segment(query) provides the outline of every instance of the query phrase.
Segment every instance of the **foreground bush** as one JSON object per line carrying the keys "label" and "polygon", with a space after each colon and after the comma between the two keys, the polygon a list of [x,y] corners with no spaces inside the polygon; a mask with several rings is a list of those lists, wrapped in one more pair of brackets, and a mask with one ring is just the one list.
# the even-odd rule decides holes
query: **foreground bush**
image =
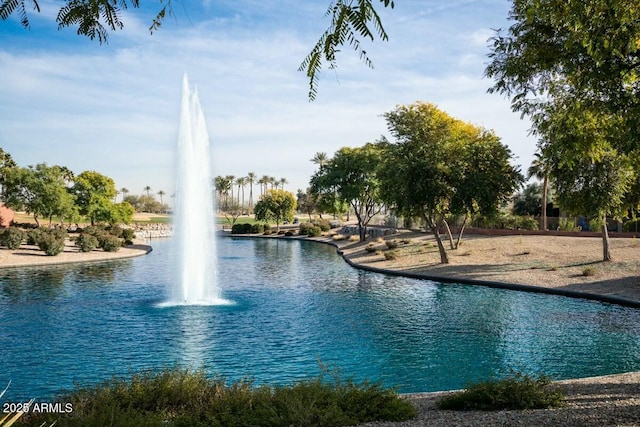
{"label": "foreground bush", "polygon": [[0,244],[12,250],[18,249],[27,236],[26,232],[18,228],[14,227],[9,227],[0,233]]}
{"label": "foreground bush", "polygon": [[75,244],[80,248],[81,252],[90,252],[98,247],[98,239],[93,235],[87,234],[82,232],[75,240]]}
{"label": "foreground bush", "polygon": [[32,234],[40,250],[44,251],[47,256],[55,256],[63,252],[67,235],[67,231],[62,228],[55,228],[47,230],[41,230],[37,233]]}
{"label": "foreground bush", "polygon": [[69,394],[58,397],[57,401],[70,402],[73,406],[73,413],[35,416],[20,421],[29,426],[49,425],[57,419],[56,426],[201,426],[345,426],[376,420],[401,421],[415,417],[417,411],[409,402],[401,398],[393,391],[384,389],[378,384],[363,383],[358,385],[350,381],[341,381],[335,374],[326,380],[326,372],[315,379],[298,382],[290,386],[253,386],[250,381],[240,381],[229,385],[221,378],[209,378],[201,371],[184,370],[179,368],[156,372],[150,371],[134,374],[130,380],[113,379],[97,386],[77,389]]}
{"label": "foreground bush", "polygon": [[481,410],[486,411],[503,410],[543,409],[561,406],[564,396],[562,392],[556,388],[550,387],[551,380],[545,376],[535,378],[519,373],[515,373],[504,380],[492,380],[471,384],[463,391],[451,394],[441,399],[437,404],[438,408],[448,410]]}

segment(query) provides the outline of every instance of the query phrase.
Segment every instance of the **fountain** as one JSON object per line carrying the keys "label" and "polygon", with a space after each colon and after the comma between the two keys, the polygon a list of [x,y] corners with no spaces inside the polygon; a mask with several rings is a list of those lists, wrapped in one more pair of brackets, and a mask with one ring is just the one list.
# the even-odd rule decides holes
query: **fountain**
{"label": "fountain", "polygon": [[209,140],[206,123],[197,92],[190,89],[186,72],[183,79],[183,87],[180,128],[177,149],[177,172],[174,213],[174,245],[177,255],[177,273],[171,294],[170,305],[212,305],[227,304],[230,302],[221,298],[216,276],[217,264],[215,225],[215,201],[213,196]]}

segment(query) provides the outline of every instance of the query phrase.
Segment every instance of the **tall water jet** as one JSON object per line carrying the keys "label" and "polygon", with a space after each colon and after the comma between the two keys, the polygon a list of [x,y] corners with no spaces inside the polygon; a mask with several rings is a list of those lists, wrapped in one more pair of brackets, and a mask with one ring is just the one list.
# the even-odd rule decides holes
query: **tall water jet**
{"label": "tall water jet", "polygon": [[177,254],[177,272],[170,303],[190,305],[209,305],[226,303],[221,298],[216,276],[217,264],[215,225],[215,206],[212,187],[212,177],[210,163],[210,143],[206,124],[197,91],[191,91],[186,73],[183,79],[183,87],[179,135],[177,149],[177,172],[173,228],[174,232],[174,244]]}

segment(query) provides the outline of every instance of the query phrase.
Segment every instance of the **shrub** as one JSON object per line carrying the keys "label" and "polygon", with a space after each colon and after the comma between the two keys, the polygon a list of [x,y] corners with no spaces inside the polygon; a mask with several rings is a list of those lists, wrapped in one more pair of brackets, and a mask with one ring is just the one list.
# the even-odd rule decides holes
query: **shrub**
{"label": "shrub", "polygon": [[250,228],[250,232],[254,234],[259,234],[263,232],[264,232],[264,224],[256,223],[254,224],[252,224]]}
{"label": "shrub", "polygon": [[123,243],[122,239],[110,234],[106,233],[97,237],[98,243],[100,248],[107,252],[117,252],[122,247]]}
{"label": "shrub", "polygon": [[498,410],[509,410],[542,409],[561,406],[564,395],[559,389],[550,387],[550,379],[544,375],[536,378],[518,373],[513,373],[508,377],[502,380],[489,380],[468,385],[466,389],[460,392],[453,393],[444,397],[437,402],[438,408],[448,410],[481,410],[485,411]]}
{"label": "shrub", "polygon": [[308,229],[307,234],[310,237],[317,237],[321,235],[322,233],[322,229],[318,226],[313,226]]}
{"label": "shrub", "polygon": [[371,253],[373,253],[377,251],[376,247],[371,243],[364,249],[368,252]]}
{"label": "shrub", "polygon": [[285,236],[289,237],[294,236],[294,232],[290,231],[287,231],[285,234]]}
{"label": "shrub", "polygon": [[334,374],[327,380],[325,372],[315,379],[304,380],[290,385],[273,387],[266,385],[255,387],[251,381],[240,381],[229,384],[221,377],[208,378],[202,370],[194,371],[177,368],[133,374],[130,380],[114,378],[96,386],[80,387],[60,397],[62,401],[72,403],[74,413],[64,414],[33,414],[25,423],[31,426],[50,425],[54,421],[61,426],[135,425],[160,427],[228,425],[249,426],[346,426],[376,421],[404,421],[416,417],[416,410],[408,400],[400,398],[393,390],[384,389],[379,383],[344,381]]}
{"label": "shrub", "polygon": [[315,219],[311,221],[312,224],[320,228],[322,232],[326,232],[328,231],[332,228],[330,223],[328,220],[324,219]]}
{"label": "shrub", "polygon": [[115,225],[113,226],[111,226],[104,229],[110,234],[117,237],[122,238],[123,236],[124,229],[122,227]]}
{"label": "shrub", "polygon": [[558,229],[561,231],[579,231],[579,226],[578,228],[575,224],[575,220],[571,218],[565,217],[561,217],[560,219],[559,217],[559,222]]}
{"label": "shrub", "polygon": [[590,276],[594,276],[596,273],[596,269],[593,267],[585,267],[582,271],[582,275],[586,277]]}
{"label": "shrub", "polygon": [[39,238],[42,232],[42,230],[35,228],[37,229],[32,229],[27,232],[27,244],[30,245],[37,245],[38,243]]}
{"label": "shrub", "polygon": [[98,247],[98,239],[94,236],[86,233],[82,233],[77,237],[75,239],[75,244],[80,248],[81,252],[90,252]]}
{"label": "shrub", "polygon": [[125,245],[129,245],[133,244],[133,240],[135,237],[135,231],[132,229],[128,228],[124,228],[120,237],[124,238],[124,243]]}
{"label": "shrub", "polygon": [[272,233],[272,231],[270,227],[268,229],[264,229],[263,235],[271,235]]}
{"label": "shrub", "polygon": [[387,240],[385,243],[388,249],[394,249],[398,247],[398,245],[399,245],[397,240],[393,239],[394,240]]}
{"label": "shrub", "polygon": [[384,252],[385,259],[388,260],[394,260],[398,258],[398,254],[396,251],[390,250],[392,251],[388,251]]}
{"label": "shrub", "polygon": [[[45,231],[41,231],[36,237],[37,241],[36,242],[40,250],[44,251],[46,255],[51,256],[55,256],[64,251],[66,234],[66,230],[59,228]],[[63,232],[59,231],[62,230]]]}
{"label": "shrub", "polygon": [[239,224],[237,223],[232,226],[231,233],[234,234],[247,234],[252,232],[252,228],[253,228],[251,224],[247,223]]}
{"label": "shrub", "polygon": [[309,222],[301,222],[299,228],[299,234],[303,235],[307,235],[310,228],[313,227],[313,224]]}
{"label": "shrub", "polygon": [[18,228],[14,227],[9,227],[3,231],[0,235],[0,244],[7,247],[12,250],[18,249],[27,236],[26,232]]}

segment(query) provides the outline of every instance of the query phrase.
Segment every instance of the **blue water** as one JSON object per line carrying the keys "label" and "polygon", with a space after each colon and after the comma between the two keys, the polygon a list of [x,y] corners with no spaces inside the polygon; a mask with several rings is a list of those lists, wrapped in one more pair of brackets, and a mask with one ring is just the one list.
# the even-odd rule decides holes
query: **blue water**
{"label": "blue water", "polygon": [[234,380],[247,376],[259,383],[284,383],[319,374],[318,361],[339,368],[345,378],[380,380],[404,393],[462,388],[467,382],[508,373],[510,369],[533,373],[545,373],[559,379],[640,370],[640,311],[632,309],[577,299],[461,285],[447,285],[358,271],[346,265],[332,247],[308,242],[225,238],[219,244],[219,275],[224,298],[233,300],[236,305],[212,307],[158,307],[167,298],[172,264],[168,241],[153,241],[154,251],[145,257],[105,263],[0,271],[0,386],[13,381],[5,399],[46,398],[77,383],[86,384],[146,368],[180,365],[201,368]]}

